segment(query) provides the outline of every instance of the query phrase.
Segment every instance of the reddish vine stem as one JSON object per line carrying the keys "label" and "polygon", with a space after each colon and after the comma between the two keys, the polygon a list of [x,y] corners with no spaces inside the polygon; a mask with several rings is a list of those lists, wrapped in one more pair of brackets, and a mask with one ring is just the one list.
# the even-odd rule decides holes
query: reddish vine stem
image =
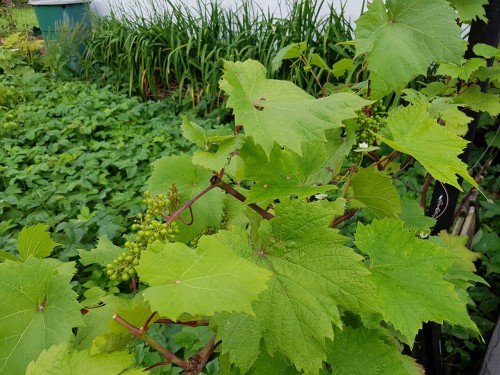
{"label": "reddish vine stem", "polygon": [[[180,214],[187,209],[189,209],[191,214],[192,219],[188,225],[192,224],[194,220],[192,205],[199,199],[207,193],[213,188],[218,187],[222,189],[236,198],[242,202],[246,201],[246,197],[233,188],[229,185],[222,181],[219,175],[215,174],[210,178],[210,185],[194,197],[188,201],[171,215],[170,216],[166,216],[167,220],[166,224],[170,224],[174,219],[179,218]],[[274,218],[274,215],[266,211],[257,205],[253,203],[248,205],[251,208],[258,213],[265,219],[269,220]],[[223,172],[221,170],[221,175]]]}
{"label": "reddish vine stem", "polygon": [[420,204],[421,208],[425,210],[426,206],[427,194],[428,189],[431,183],[433,178],[432,177],[430,174],[428,174],[424,183],[424,184],[421,189],[421,195]]}
{"label": "reddish vine stem", "polygon": [[209,191],[215,187],[217,185],[215,185],[211,183],[210,185],[194,197],[187,202],[173,213],[172,215],[168,216],[167,223],[168,224],[169,224],[175,219],[185,210],[189,208],[199,199]]}
{"label": "reddish vine stem", "polygon": [[184,322],[180,321],[176,321],[168,319],[164,319],[162,318],[155,321],[155,323],[175,324],[188,326],[192,327],[203,326],[208,326],[209,324],[209,320],[204,320],[186,321]]}
{"label": "reddish vine stem", "polygon": [[116,313],[112,318],[128,330],[131,334],[145,342],[162,354],[166,360],[164,364],[168,363],[172,363],[186,370],[190,369],[189,363],[182,359],[178,357],[173,353],[164,347],[151,337],[147,333],[146,329],[136,327],[118,315]]}
{"label": "reddish vine stem", "polygon": [[[380,169],[378,170],[383,170],[388,164],[398,156],[400,155],[400,152],[396,150],[395,150],[391,152],[391,153],[375,162],[370,166],[376,166]],[[378,166],[385,162],[388,161],[384,166],[382,166],[382,169]]]}
{"label": "reddish vine stem", "polygon": [[[221,180],[218,176],[214,176],[218,180],[215,182],[216,186],[217,186],[233,196],[234,197],[242,202],[246,201],[246,196],[240,193],[232,187]],[[258,213],[265,219],[270,220],[274,218],[274,215],[266,211],[257,205],[253,203],[248,205],[248,206]]]}
{"label": "reddish vine stem", "polygon": [[210,340],[203,349],[202,349],[196,354],[190,358],[189,363],[190,368],[183,374],[186,375],[198,375],[203,369],[219,343],[215,343],[215,336],[210,339]]}
{"label": "reddish vine stem", "polygon": [[328,227],[330,228],[334,228],[337,226],[341,223],[348,220],[354,216],[357,212],[357,210],[349,210],[345,212],[344,215],[334,218]]}

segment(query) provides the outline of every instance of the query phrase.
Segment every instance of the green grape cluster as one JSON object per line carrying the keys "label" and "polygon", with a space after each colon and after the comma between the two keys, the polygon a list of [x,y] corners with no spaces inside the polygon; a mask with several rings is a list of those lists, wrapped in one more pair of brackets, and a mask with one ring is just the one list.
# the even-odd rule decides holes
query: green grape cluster
{"label": "green grape cluster", "polygon": [[360,144],[364,143],[368,146],[372,146],[375,142],[376,138],[372,132],[376,133],[382,129],[385,125],[385,120],[386,108],[380,101],[375,103],[370,107],[365,108],[364,110],[358,112],[358,116],[356,120],[358,124],[356,131],[356,137],[357,143],[355,147],[358,148]]}
{"label": "green grape cluster", "polygon": [[147,205],[146,214],[138,213],[136,221],[132,224],[131,228],[135,233],[135,238],[131,241],[124,243],[129,252],[124,252],[116,259],[105,267],[107,274],[111,280],[123,281],[127,281],[136,275],[135,267],[139,262],[142,251],[146,250],[148,245],[157,240],[163,242],[174,242],[179,230],[176,222],[168,223],[158,218],[168,216],[178,203],[178,191],[174,184],[170,188],[167,196],[160,194],[153,198],[151,197],[149,191],[144,193],[143,203]]}

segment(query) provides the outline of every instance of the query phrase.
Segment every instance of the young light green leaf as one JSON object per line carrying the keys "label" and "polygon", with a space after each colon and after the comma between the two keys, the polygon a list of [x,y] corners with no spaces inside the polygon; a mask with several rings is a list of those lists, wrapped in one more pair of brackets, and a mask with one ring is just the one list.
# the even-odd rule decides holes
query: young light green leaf
{"label": "young light green leaf", "polygon": [[442,63],[439,67],[436,73],[438,75],[449,76],[453,78],[458,78],[465,81],[469,80],[470,76],[476,71],[480,68],[486,66],[486,60],[479,58],[471,58],[473,59],[464,60],[461,65],[450,63]]}
{"label": "young light green leaf", "polygon": [[365,207],[373,213],[377,218],[392,217],[397,217],[401,212],[401,204],[399,195],[395,187],[392,182],[392,179],[383,172],[372,167],[358,170],[352,177],[350,186],[353,191],[353,197],[356,202],[351,201],[351,207],[359,207],[361,202],[361,207]]}
{"label": "young light green leaf", "polygon": [[354,63],[352,59],[348,58],[344,58],[334,63],[334,64],[332,68],[332,74],[336,77],[334,78],[339,78],[343,76],[347,71],[353,71],[355,67],[354,68]]}
{"label": "young light green leaf", "polygon": [[30,363],[26,371],[26,375],[69,375],[82,375],[93,374],[106,375],[129,374],[125,370],[135,364],[134,354],[127,352],[117,352],[95,355],[91,355],[87,350],[79,351],[73,351],[68,343],[61,344],[52,346],[40,353],[40,356],[34,361]]}
{"label": "young light green leaf", "polygon": [[487,23],[487,19],[485,16],[485,10],[484,6],[488,4],[488,0],[448,0],[451,4],[458,12],[461,21],[464,22],[471,21],[477,18]]}
{"label": "young light green leaf", "polygon": [[249,258],[272,271],[273,275],[268,289],[262,293],[258,301],[254,304],[256,313],[262,324],[264,341],[270,353],[280,352],[287,356],[298,369],[310,373],[317,373],[326,357],[325,337],[333,338],[332,324],[341,325],[338,307],[342,306],[354,312],[364,312],[375,311],[373,300],[373,291],[368,271],[361,264],[362,257],[343,245],[347,239],[328,227],[329,222],[338,212],[322,202],[307,203],[303,202],[290,202],[276,206],[276,218],[270,221],[261,222],[260,233],[263,242],[256,254],[249,254]]}
{"label": "young light green leaf", "polygon": [[222,340],[221,349],[222,355],[227,354],[231,363],[237,366],[243,374],[247,372],[258,357],[260,352],[262,335],[260,321],[255,317],[240,313],[217,313],[214,317],[213,321],[216,326],[217,333],[216,337],[217,341]]}
{"label": "young light green leaf", "polygon": [[294,59],[300,57],[307,48],[306,42],[301,42],[299,43],[294,43],[284,47],[280,50],[278,52],[274,58],[271,63],[271,71],[274,72],[278,70],[281,67],[283,60],[290,59]]}
{"label": "young light green leaf", "polygon": [[[473,51],[476,55],[481,56],[488,59],[491,58],[500,58],[500,49],[483,43],[478,43],[473,46]],[[482,0],[485,1],[487,0]]]}
{"label": "young light green leaf", "polygon": [[467,116],[463,111],[459,109],[459,105],[450,102],[450,98],[436,98],[431,103],[429,109],[429,113],[431,116],[444,122],[445,127],[453,133],[459,136],[465,135],[468,129],[468,125],[472,120],[472,118]]}
{"label": "young light green leaf", "polygon": [[311,57],[310,64],[312,66],[316,66],[324,70],[329,70],[329,66],[327,64],[319,54],[314,53]]}
{"label": "young light green leaf", "polygon": [[216,129],[205,129],[195,123],[190,121],[186,116],[181,116],[183,121],[181,125],[181,129],[184,137],[201,148],[205,149],[213,142],[219,142],[233,136],[232,132],[228,127],[223,127]]}
{"label": "young light green leaf", "polygon": [[[262,147],[254,143],[252,139],[248,139],[239,153],[244,162],[245,178],[256,182],[247,194],[247,203],[257,203],[266,206],[275,199],[289,199],[291,194],[295,194],[300,198],[335,189],[334,185],[323,185],[325,179],[317,180],[313,179],[320,177],[316,172],[322,168],[327,159],[326,151],[323,144],[302,144],[302,157],[289,149],[283,149],[275,143],[270,155],[269,160]],[[328,173],[325,174],[330,177]]]}
{"label": "young light green leaf", "polygon": [[342,127],[342,121],[356,116],[354,112],[371,103],[351,93],[339,93],[320,99],[316,99],[290,82],[266,79],[266,69],[258,62],[251,60],[243,62],[225,62],[225,72],[220,85],[229,97],[226,107],[234,109],[235,123],[243,125],[245,134],[254,138],[255,142],[262,146],[266,154],[270,154],[275,142],[301,155],[301,143],[306,142],[326,142],[325,130]]}
{"label": "young light green leaf", "polygon": [[77,295],[72,289],[70,282],[72,275],[58,273],[60,262],[47,262],[47,260],[29,256],[24,263],[8,261],[0,264],[0,328],[0,374],[4,375],[19,374],[24,374],[28,363],[37,358],[42,350],[69,340],[73,328],[82,324],[79,304],[76,299]]}
{"label": "young light green leaf", "polygon": [[27,259],[31,255],[40,258],[48,257],[54,248],[59,245],[51,239],[50,235],[47,231],[50,226],[42,224],[38,224],[33,226],[23,228],[20,233],[18,239],[18,250],[20,255],[23,259]]}
{"label": "young light green leaf", "polygon": [[212,143],[217,145],[217,152],[211,152],[200,150],[195,151],[192,158],[193,164],[199,165],[214,171],[219,171],[223,168],[226,168],[232,158],[232,153],[240,149],[244,142],[242,137],[227,137],[229,138],[216,142]]}
{"label": "young light green leaf", "polygon": [[412,199],[405,197],[401,198],[401,205],[402,211],[399,216],[404,222],[405,227],[414,232],[419,234],[422,232],[428,234],[430,233],[430,228],[435,225],[436,220],[430,217],[425,216],[423,208],[421,208],[418,202]]}
{"label": "young light green leaf", "polygon": [[464,105],[470,107],[473,111],[480,112],[486,112],[493,116],[497,116],[500,112],[500,100],[498,95],[485,93],[481,92],[481,88],[476,84],[469,89],[456,97],[455,96],[454,103]]}
{"label": "young light green leaf", "polygon": [[367,53],[367,59],[372,91],[371,98],[377,99],[393,91],[401,89],[409,82],[420,74],[426,74],[428,68],[432,62],[445,62],[459,64],[463,54],[461,31],[455,20],[455,12],[445,0],[388,0],[385,6],[382,0],[374,0],[368,7],[367,11],[356,21],[357,27],[355,31],[356,39],[356,57]]}
{"label": "young light green leaf", "polygon": [[423,369],[410,357],[401,354],[397,348],[388,344],[381,339],[377,331],[364,328],[355,329],[348,327],[335,337],[333,341],[328,344],[328,362],[332,367],[332,374],[339,375],[350,375],[354,374],[373,375],[385,374],[396,375],[419,375],[423,374]]}
{"label": "young light green leaf", "polygon": [[[203,190],[210,185],[211,171],[207,169],[192,163],[190,155],[180,155],[161,158],[153,163],[153,172],[147,182],[149,190],[153,195],[166,193],[171,184],[175,184],[179,192],[181,203],[182,204],[193,198]],[[195,219],[192,225],[186,226],[181,223],[178,224],[180,231],[176,238],[180,241],[187,242],[192,239],[208,227],[219,228],[222,219],[224,192],[219,189],[212,189],[192,207],[193,214]],[[181,215],[187,223],[191,220],[189,210]]]}
{"label": "young light green leaf", "polygon": [[[448,250],[456,256],[456,260],[449,270],[447,277],[448,280],[452,280],[457,279],[467,281],[487,283],[481,277],[475,274],[476,268],[474,262],[480,258],[482,254],[471,251],[466,246],[468,240],[467,236],[457,236],[449,234],[445,231],[441,231],[437,237],[433,236],[429,238],[430,241]],[[473,286],[471,282],[468,286]]]}
{"label": "young light green leaf", "polygon": [[390,114],[387,119],[387,129],[391,132],[392,140],[381,137],[382,141],[394,149],[410,155],[420,162],[433,177],[441,182],[450,184],[461,190],[460,186],[457,181],[456,173],[474,186],[478,184],[468,175],[466,164],[459,160],[458,156],[466,146],[467,142],[436,123],[434,119],[430,117],[426,105],[403,107]]}
{"label": "young light green leaf", "polygon": [[459,297],[456,292],[453,284],[445,280],[445,276],[457,257],[448,251],[425,240],[419,240],[409,231],[403,228],[403,222],[394,219],[375,220],[369,227],[358,223],[355,243],[361,251],[369,255],[369,268],[372,273],[377,290],[377,301],[382,310],[383,318],[401,332],[409,345],[413,345],[415,337],[423,322],[432,321],[441,323],[445,320],[479,332],[477,328],[469,316],[465,304]]}
{"label": "young light green leaf", "polygon": [[157,311],[163,316],[176,320],[184,313],[192,315],[212,316],[215,312],[228,311],[242,312],[254,315],[251,303],[267,287],[266,283],[271,276],[270,272],[254,265],[248,261],[236,255],[232,249],[219,243],[214,236],[204,236],[199,241],[198,249],[194,250],[181,243],[175,243],[163,244],[157,241],[151,245],[152,251],[145,252],[141,257],[140,264],[136,268],[142,281],[147,283],[151,286],[144,291],[144,297],[150,304],[153,310]]}
{"label": "young light green leaf", "polygon": [[113,261],[120,256],[124,249],[113,244],[107,236],[101,236],[98,240],[96,247],[90,251],[81,249],[78,251],[80,258],[80,263],[85,266],[93,263],[105,266]]}

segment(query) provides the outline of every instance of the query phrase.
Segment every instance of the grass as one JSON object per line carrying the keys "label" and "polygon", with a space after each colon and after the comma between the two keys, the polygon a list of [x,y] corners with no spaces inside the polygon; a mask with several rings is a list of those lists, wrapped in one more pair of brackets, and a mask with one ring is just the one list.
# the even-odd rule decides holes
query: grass
{"label": "grass", "polygon": [[[251,6],[251,0],[242,0],[236,9],[227,9],[215,1],[206,6],[201,1],[193,8],[167,0],[171,11],[167,13],[152,1],[152,17],[137,12],[133,17],[125,19],[115,15],[99,20],[93,36],[89,43],[85,57],[87,71],[102,74],[103,70],[109,80],[128,85],[129,94],[140,93],[145,97],[157,97],[176,93],[195,102],[206,93],[213,98],[218,98],[218,83],[222,69],[223,60],[240,61],[251,58],[259,61],[269,68],[272,60],[281,48],[290,44],[304,41],[308,43],[310,53],[319,53],[330,66],[341,58],[353,56],[352,46],[340,46],[336,43],[352,39],[352,28],[348,21],[332,7],[328,16],[320,16],[319,12],[325,1],[310,0],[287,2],[288,14],[281,18]],[[312,76],[304,71],[300,65],[286,62],[278,72],[272,73],[271,78],[291,80],[307,90],[314,91],[315,84]]]}
{"label": "grass", "polygon": [[[39,24],[33,7],[20,7],[18,8],[14,7],[9,10],[11,11],[16,30],[14,31],[19,31],[32,28],[34,26],[39,26]],[[1,12],[0,14],[0,36],[4,37],[9,34],[9,22]]]}

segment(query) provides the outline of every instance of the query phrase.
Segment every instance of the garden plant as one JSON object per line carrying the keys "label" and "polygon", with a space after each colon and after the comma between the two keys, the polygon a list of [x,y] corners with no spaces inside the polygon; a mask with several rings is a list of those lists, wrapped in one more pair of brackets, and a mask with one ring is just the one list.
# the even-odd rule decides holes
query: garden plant
{"label": "garden plant", "polygon": [[[432,369],[410,354],[421,342],[419,333],[424,323],[443,324],[447,334],[474,342],[485,341],[488,332],[473,312],[498,306],[498,299],[483,305],[476,297],[490,286],[498,291],[499,258],[495,219],[499,213],[495,182],[487,175],[498,147],[498,43],[464,43],[458,21],[487,20],[486,1],[476,0],[466,7],[458,0],[374,0],[356,22],[353,45],[355,54],[330,61],[307,40],[298,40],[278,48],[266,65],[254,59],[224,61],[219,87],[234,121],[221,125],[226,116],[222,110],[205,120],[195,111],[183,111],[181,127],[174,126],[175,110],[169,110],[167,102],[140,103],[82,82],[52,86],[39,75],[1,76],[2,89],[15,99],[0,101],[2,113],[11,117],[0,129],[14,159],[3,153],[0,167],[3,189],[0,211],[10,220],[3,220],[0,235],[26,224],[25,228],[3,238],[0,268],[0,374],[59,374],[78,373],[121,374],[421,374]],[[473,239],[474,252],[465,247],[471,239],[441,231],[444,214],[454,210],[453,191],[462,191],[464,200],[476,193],[487,209],[480,235]],[[79,222],[90,222],[85,246],[78,246],[85,236],[61,245],[60,233],[65,211],[79,208],[78,221],[68,221],[63,227],[78,228]],[[292,81],[271,78],[285,63],[305,72],[317,88],[300,87]],[[472,151],[473,168],[469,170],[462,153],[471,144],[463,138],[476,126],[487,141],[482,151]],[[155,161],[144,188],[140,186],[150,160],[149,147],[164,155]],[[22,79],[34,80],[38,89],[14,94]],[[33,113],[49,118],[50,130],[42,129]],[[150,111],[158,116],[133,127]],[[34,208],[34,217],[24,217],[25,206]],[[466,352],[455,345],[449,351],[459,356]],[[75,138],[79,146],[70,148],[66,138]],[[51,214],[59,204],[63,208],[59,218]],[[85,114],[66,115],[76,106]],[[55,158],[50,155],[59,148],[66,150]],[[48,207],[42,209],[34,203],[38,198]],[[53,192],[51,179],[63,190]],[[19,129],[19,117],[27,129]],[[31,153],[21,146],[28,142]]]}

